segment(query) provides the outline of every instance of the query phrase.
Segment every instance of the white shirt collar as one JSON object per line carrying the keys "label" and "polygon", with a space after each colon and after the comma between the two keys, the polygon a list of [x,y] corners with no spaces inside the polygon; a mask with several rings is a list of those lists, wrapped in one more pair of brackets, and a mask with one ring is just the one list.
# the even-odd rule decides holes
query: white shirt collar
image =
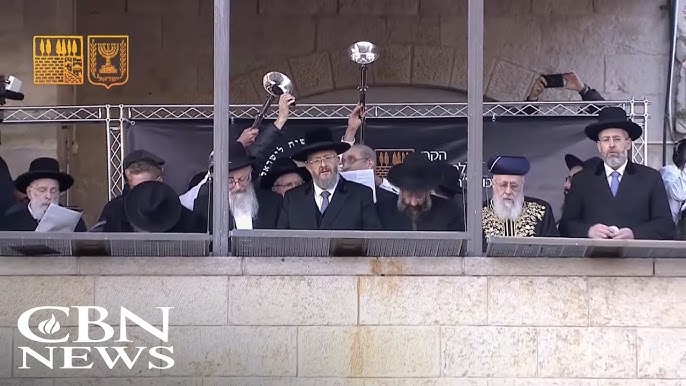
{"label": "white shirt collar", "polygon": [[616,170],[612,168],[605,163],[603,164],[604,166],[606,177],[609,178],[612,172],[617,171],[621,177],[623,176],[625,169],[628,163],[628,159],[617,169]]}
{"label": "white shirt collar", "polygon": [[31,208],[30,203],[28,205],[27,204],[28,210],[30,214],[34,220],[38,221],[37,217],[36,217]]}

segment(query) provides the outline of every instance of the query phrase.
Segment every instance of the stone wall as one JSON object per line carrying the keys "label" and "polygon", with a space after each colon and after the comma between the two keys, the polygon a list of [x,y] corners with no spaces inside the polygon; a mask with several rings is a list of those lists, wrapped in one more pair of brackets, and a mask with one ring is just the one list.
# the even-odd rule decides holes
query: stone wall
{"label": "stone wall", "polygon": [[[686,381],[686,307],[686,264],[680,260],[624,259],[568,259],[414,258],[395,259],[237,258],[100,258],[53,257],[49,258],[0,258],[0,384],[49,384],[60,385],[92,385],[92,377],[102,377],[98,384],[171,385],[428,385],[510,386],[514,385],[677,386]],[[16,328],[17,316],[27,309],[39,305],[98,305],[114,313],[106,320],[114,323],[122,305],[154,324],[162,324],[154,306],[172,306],[169,344],[174,346],[175,367],[168,370],[150,370],[141,362],[130,371],[122,366],[108,371],[98,364],[89,370],[18,370],[21,359],[17,346],[41,347],[26,341]],[[159,342],[140,329],[132,328],[130,346],[147,346]],[[75,330],[75,319],[62,318],[59,323],[70,332]]]}
{"label": "stone wall", "polygon": [[[234,103],[260,103],[264,97],[260,82],[266,71],[280,70],[293,78],[299,96],[313,102],[321,100],[353,103],[343,91],[357,85],[357,69],[346,57],[347,46],[356,40],[369,40],[381,47],[381,59],[371,67],[370,85],[405,86],[406,100],[423,99],[427,87],[466,89],[467,75],[466,0],[233,0],[231,12],[231,96]],[[536,74],[575,70],[586,82],[610,99],[649,98],[652,102],[648,133],[650,165],[660,166],[660,148],[669,51],[669,12],[666,0],[486,0],[484,94],[500,100],[523,100]],[[77,87],[75,101],[80,104],[138,104],[211,103],[213,89],[212,0],[38,0],[34,1],[2,0],[16,16],[0,26],[2,54],[0,68],[8,67],[21,72],[30,84],[30,35],[60,30],[55,23],[44,24],[44,20],[71,20],[48,11],[57,7],[60,14],[75,14],[74,31],[79,34],[130,34],[130,80],[126,85],[108,90],[88,84]],[[91,219],[107,199],[104,127],[100,126],[77,126],[66,141],[69,150],[64,157],[78,178],[72,193],[74,203],[86,208],[86,215]],[[4,139],[0,152],[8,157],[16,175],[47,141],[55,148],[54,132],[16,130],[23,152],[14,152]],[[55,104],[54,92],[65,89],[46,86],[29,87],[26,104]],[[542,100],[577,100],[575,93],[562,90],[547,90]]]}

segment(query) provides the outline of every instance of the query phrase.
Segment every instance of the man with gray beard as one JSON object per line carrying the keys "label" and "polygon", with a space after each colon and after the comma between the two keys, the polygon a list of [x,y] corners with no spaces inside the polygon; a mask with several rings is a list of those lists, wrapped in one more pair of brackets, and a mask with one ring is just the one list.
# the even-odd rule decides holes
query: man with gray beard
{"label": "man with gray beard", "polygon": [[572,178],[571,188],[565,198],[564,209],[559,225],[561,235],[569,237],[604,239],[673,239],[675,231],[675,227],[670,210],[666,191],[659,172],[651,168],[629,161],[628,156],[632,143],[642,135],[642,128],[628,119],[624,110],[618,107],[607,107],[600,112],[598,122],[588,125],[585,129],[585,135],[596,143],[603,162],[592,168],[585,168]]}
{"label": "man with gray beard", "polygon": [[345,142],[334,141],[331,132],[327,129],[316,129],[305,132],[305,146],[297,153],[292,156],[293,161],[304,162],[308,171],[312,177],[312,181],[299,186],[286,192],[278,222],[279,229],[290,229],[309,230],[314,229],[337,230],[380,230],[381,226],[373,201],[372,190],[360,184],[346,180],[338,174],[339,156],[351,147]]}
{"label": "man with gray beard", "polygon": [[[252,175],[255,158],[247,154],[245,148],[237,142],[230,145],[229,152],[229,174],[228,187],[229,191],[230,225],[231,229],[275,229],[282,200],[281,195],[262,189],[256,190],[252,181]],[[195,201],[193,211],[204,219],[210,232],[212,227],[212,207],[208,204],[210,200],[209,194],[212,190],[210,186],[205,193],[199,195]]]}
{"label": "man with gray beard", "polygon": [[[8,211],[3,218],[0,218],[0,231],[34,231],[51,204],[59,205],[59,199],[61,194],[73,186],[74,180],[72,176],[59,170],[59,163],[56,159],[43,157],[33,160],[30,165],[29,171],[18,176],[14,183],[15,187],[19,192],[27,194],[29,200],[28,205],[23,203],[23,207]],[[81,218],[76,227],[75,232],[86,232],[86,226]]]}
{"label": "man with gray beard", "polygon": [[483,213],[483,225],[484,237],[493,236],[524,237],[553,237],[558,236],[558,231],[550,204],[542,200],[524,195],[525,175],[530,171],[530,162],[524,157],[502,156],[495,156],[488,160],[487,165],[489,170],[493,175],[492,199],[484,204]]}

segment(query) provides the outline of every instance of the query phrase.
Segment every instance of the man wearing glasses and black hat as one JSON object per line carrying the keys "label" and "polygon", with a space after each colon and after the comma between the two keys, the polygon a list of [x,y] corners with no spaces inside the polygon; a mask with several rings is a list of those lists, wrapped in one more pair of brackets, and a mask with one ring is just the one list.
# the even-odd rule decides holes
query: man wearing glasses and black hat
{"label": "man wearing glasses and black hat", "polygon": [[641,127],[628,119],[624,110],[618,107],[608,107],[599,112],[599,120],[585,128],[585,133],[588,138],[596,142],[603,162],[592,168],[586,168],[572,177],[572,186],[565,199],[563,214],[559,226],[561,235],[569,237],[585,237],[601,239],[670,239],[674,237],[675,228],[670,211],[666,192],[659,172],[651,168],[631,162],[628,157],[633,142],[642,135]]}
{"label": "man wearing glasses and black hat", "polygon": [[334,141],[331,132],[325,129],[307,131],[305,135],[305,146],[291,158],[296,161],[305,162],[307,169],[312,177],[312,181],[286,192],[278,224],[279,229],[299,229],[303,230],[316,229],[339,230],[380,230],[381,226],[374,206],[372,192],[368,187],[344,179],[338,174],[339,156],[351,147],[345,142]]}

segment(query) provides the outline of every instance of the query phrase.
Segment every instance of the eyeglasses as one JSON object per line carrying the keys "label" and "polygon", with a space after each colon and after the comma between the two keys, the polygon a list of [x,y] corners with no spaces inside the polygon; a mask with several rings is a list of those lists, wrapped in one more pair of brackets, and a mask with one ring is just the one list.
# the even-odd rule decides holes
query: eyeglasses
{"label": "eyeglasses", "polygon": [[512,191],[517,192],[521,188],[520,184],[519,184],[515,182],[509,182],[505,181],[505,182],[498,183],[498,185],[501,189],[506,190],[508,187],[512,189]]}
{"label": "eyeglasses", "polygon": [[609,144],[613,142],[615,142],[619,143],[623,141],[628,139],[629,138],[624,138],[620,136],[614,136],[612,137],[603,137],[599,139],[599,142],[601,142],[604,144]]}
{"label": "eyeglasses", "polygon": [[332,160],[339,157],[337,156],[339,155],[329,155],[328,156],[320,157],[304,162],[309,165],[315,164],[313,165],[327,163]]}
{"label": "eyeglasses", "polygon": [[288,189],[286,190],[291,189],[301,185],[305,182],[301,181],[294,181],[284,184],[277,184],[273,185],[273,188],[280,189],[278,188]]}
{"label": "eyeglasses", "polygon": [[38,192],[38,193],[43,194],[48,193],[48,192],[52,195],[59,194],[60,192],[59,188],[54,188],[42,187],[30,186],[30,187]]}
{"label": "eyeglasses", "polygon": [[241,177],[239,178],[229,177],[228,182],[230,186],[234,186],[240,183],[242,186],[251,180],[251,176],[249,175],[247,176]]}

